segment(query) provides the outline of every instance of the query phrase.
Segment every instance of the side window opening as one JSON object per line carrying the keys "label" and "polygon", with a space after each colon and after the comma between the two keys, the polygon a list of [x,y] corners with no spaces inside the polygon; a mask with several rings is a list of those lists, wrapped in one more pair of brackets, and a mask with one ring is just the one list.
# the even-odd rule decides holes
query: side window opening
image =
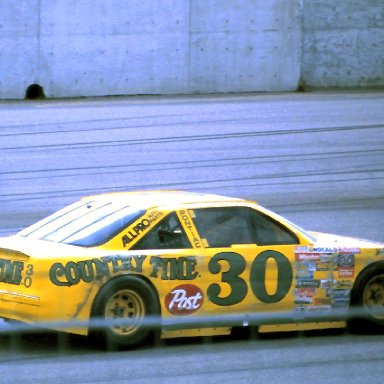
{"label": "side window opening", "polygon": [[164,249],[181,249],[192,248],[192,247],[183,229],[175,212],[173,212],[162,219],[160,223],[159,223],[131,248],[133,250]]}
{"label": "side window opening", "polygon": [[194,209],[193,213],[194,221],[201,238],[204,238],[210,248],[223,247],[229,247],[236,244],[275,245],[282,245],[299,244],[297,236],[282,225],[260,212],[248,207],[215,207],[209,208]]}
{"label": "side window opening", "polygon": [[219,208],[204,208],[194,210],[195,223],[200,236],[206,240],[209,247],[229,247],[234,244],[250,244],[254,243],[254,238],[251,229],[248,212],[241,207],[221,207]]}
{"label": "side window opening", "polygon": [[261,245],[286,245],[299,244],[299,241],[296,235],[286,228],[279,223],[262,213],[255,210],[249,210],[252,212],[251,215],[252,229],[255,236],[255,240],[256,244]]}

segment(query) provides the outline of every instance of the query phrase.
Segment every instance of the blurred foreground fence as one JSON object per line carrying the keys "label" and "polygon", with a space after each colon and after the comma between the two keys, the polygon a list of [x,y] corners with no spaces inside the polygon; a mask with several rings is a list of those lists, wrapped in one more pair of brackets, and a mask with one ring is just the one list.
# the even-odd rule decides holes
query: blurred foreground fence
{"label": "blurred foreground fence", "polygon": [[[254,335],[259,325],[275,325],[316,323],[316,330],[321,329],[321,323],[328,323],[324,328],[333,329],[329,322],[346,322],[347,329],[349,322],[353,321],[352,332],[365,334],[370,333],[384,333],[383,320],[380,324],[371,323],[371,326],[367,326],[369,317],[366,309],[358,307],[345,308],[313,311],[309,312],[302,308],[292,311],[268,313],[257,313],[229,314],[224,316],[196,317],[183,317],[162,319],[158,316],[148,316],[140,321],[142,329],[158,330],[162,327],[167,330],[199,328],[228,327],[235,329],[243,328],[251,330],[248,335]],[[29,324],[13,321],[0,321],[0,335],[8,337],[11,342],[24,334],[47,332],[51,334],[53,329],[67,329],[69,334],[72,328],[78,328],[89,327],[89,331],[102,331],[107,328],[116,327],[128,327],[132,325],[132,320],[125,318],[120,318],[112,320],[107,320],[99,318],[95,318],[87,322],[76,321],[66,322],[42,322],[35,324]],[[65,343],[66,332],[57,332],[59,343]],[[375,316],[384,319],[384,309],[375,310]],[[89,342],[98,345],[97,341],[90,337]],[[339,324],[333,328],[340,328]]]}

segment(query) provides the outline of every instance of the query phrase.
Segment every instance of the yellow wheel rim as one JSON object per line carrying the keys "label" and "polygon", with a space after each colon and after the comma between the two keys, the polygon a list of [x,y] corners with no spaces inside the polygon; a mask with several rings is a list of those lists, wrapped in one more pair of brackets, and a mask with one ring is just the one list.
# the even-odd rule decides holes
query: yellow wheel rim
{"label": "yellow wheel rim", "polygon": [[363,298],[363,305],[368,309],[370,313],[375,319],[380,320],[384,320],[384,274],[380,274],[382,275],[377,275],[370,279],[364,289]]}
{"label": "yellow wheel rim", "polygon": [[118,291],[109,298],[105,307],[105,317],[107,324],[114,333],[121,336],[126,336],[134,334],[142,324],[142,321],[145,315],[145,305],[143,300],[137,292],[129,289],[124,289]]}

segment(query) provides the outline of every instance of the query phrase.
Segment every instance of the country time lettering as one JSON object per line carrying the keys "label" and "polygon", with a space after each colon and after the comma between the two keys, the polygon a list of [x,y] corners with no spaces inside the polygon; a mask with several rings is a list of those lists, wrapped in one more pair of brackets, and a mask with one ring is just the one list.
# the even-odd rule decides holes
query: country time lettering
{"label": "country time lettering", "polygon": [[13,261],[4,259],[0,259],[0,282],[2,282],[10,284],[20,285],[22,278],[22,272],[24,268],[24,263],[20,261]]}
{"label": "country time lettering", "polygon": [[150,263],[153,268],[152,272],[150,276],[154,278],[161,278],[161,280],[193,280],[197,278],[198,274],[196,270],[197,262],[195,256],[188,256],[176,258],[169,258],[157,256],[151,256]]}
{"label": "country time lettering", "polygon": [[[26,270],[24,262],[16,260],[1,259],[0,260],[0,282],[16,285],[23,285],[28,288],[32,285],[33,265],[28,263]],[[25,269],[25,276],[23,276],[23,272]]]}
{"label": "country time lettering", "polygon": [[50,281],[55,285],[60,286],[70,286],[75,285],[81,282],[89,283],[104,277],[109,277],[111,273],[126,272],[134,272],[141,273],[143,264],[146,257],[145,255],[136,255],[132,256],[109,256],[76,262],[70,261],[64,264],[59,262],[52,265],[49,272]]}
{"label": "country time lettering", "polygon": [[[148,257],[145,255],[118,255],[92,259],[75,262],[71,261],[64,264],[59,262],[53,264],[50,269],[49,274],[50,281],[57,286],[66,286],[68,287],[79,284],[81,282],[90,283],[98,279],[107,278],[114,274],[121,272],[127,272],[142,273],[144,261]],[[185,257],[171,258],[156,256],[151,256],[149,263],[151,267],[150,277],[159,278],[162,280],[194,280],[198,275],[196,268],[197,262],[195,257]]]}

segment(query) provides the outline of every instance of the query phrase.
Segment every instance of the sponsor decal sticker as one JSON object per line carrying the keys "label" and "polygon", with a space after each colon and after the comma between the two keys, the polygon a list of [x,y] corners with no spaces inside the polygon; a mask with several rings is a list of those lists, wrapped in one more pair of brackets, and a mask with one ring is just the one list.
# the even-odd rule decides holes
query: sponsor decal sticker
{"label": "sponsor decal sticker", "polygon": [[296,274],[297,278],[313,278],[314,272],[316,269],[316,262],[311,260],[305,260],[307,261],[302,261],[296,262]]}
{"label": "sponsor decal sticker", "polygon": [[313,298],[311,297],[301,297],[299,298],[295,298],[294,303],[295,304],[303,305],[308,304],[312,304],[313,300]]}
{"label": "sponsor decal sticker", "polygon": [[335,289],[333,292],[333,306],[337,307],[349,305],[350,297],[350,292],[352,292],[348,289]]}
{"label": "sponsor decal sticker", "polygon": [[139,221],[135,226],[123,235],[121,239],[122,241],[123,247],[130,243],[135,239],[161,217],[163,216],[163,213],[159,211],[154,211],[149,214],[144,218]]}
{"label": "sponsor decal sticker", "polygon": [[340,254],[339,256],[338,254],[337,263],[338,267],[353,267],[355,263],[354,256],[354,254]]}
{"label": "sponsor decal sticker", "polygon": [[320,261],[320,254],[318,253],[296,253],[295,256],[295,258],[297,262],[309,260],[318,261]]}
{"label": "sponsor decal sticker", "polygon": [[361,252],[361,249],[356,247],[328,247],[298,246],[300,247],[296,247],[295,252],[298,253],[317,254],[315,253],[326,254],[349,253],[358,254]]}
{"label": "sponsor decal sticker", "polygon": [[296,282],[296,288],[306,288],[304,287],[313,288],[319,288],[321,283],[320,280],[306,279],[298,279]]}
{"label": "sponsor decal sticker", "polygon": [[204,301],[203,293],[201,289],[195,285],[191,284],[184,284],[176,287],[170,292],[169,292],[165,298],[165,305],[169,312],[174,315],[184,316],[193,314],[195,312],[200,309]]}
{"label": "sponsor decal sticker", "polygon": [[188,236],[192,242],[195,248],[202,248],[202,245],[196,232],[192,224],[192,222],[190,216],[194,216],[194,215],[193,211],[181,210],[179,216],[183,222],[184,226],[187,228]]}
{"label": "sponsor decal sticker", "polygon": [[360,254],[361,251],[360,248],[356,248],[340,247],[342,248],[337,248],[337,253],[341,253],[356,254]]}
{"label": "sponsor decal sticker", "polygon": [[323,278],[320,282],[320,288],[325,289],[331,288],[332,286],[332,280],[324,279]]}
{"label": "sponsor decal sticker", "polygon": [[331,254],[337,252],[337,248],[331,247],[314,247],[310,250],[313,252],[318,253],[326,253]]}
{"label": "sponsor decal sticker", "polygon": [[354,276],[354,271],[355,259],[354,254],[339,254],[337,257],[337,265],[338,277],[341,278],[353,278]]}
{"label": "sponsor decal sticker", "polygon": [[332,309],[331,305],[317,305],[315,306],[303,306],[295,307],[294,311],[296,314],[312,313],[310,314],[317,312],[319,313],[324,312],[328,312]]}
{"label": "sponsor decal sticker", "polygon": [[317,297],[319,298],[315,298],[313,304],[316,305],[330,305],[331,303],[331,298],[325,297]]}
{"label": "sponsor decal sticker", "polygon": [[351,289],[353,286],[353,282],[350,280],[336,280],[334,283],[334,288],[337,289]]}
{"label": "sponsor decal sticker", "polygon": [[331,261],[324,261],[326,262],[321,262],[317,263],[316,267],[316,271],[330,271],[334,270],[334,263]]}
{"label": "sponsor decal sticker", "polygon": [[316,288],[309,287],[306,287],[302,288],[296,288],[294,291],[294,296],[295,298],[294,303],[297,304],[312,304],[313,300],[313,296],[314,296],[316,292]]}

